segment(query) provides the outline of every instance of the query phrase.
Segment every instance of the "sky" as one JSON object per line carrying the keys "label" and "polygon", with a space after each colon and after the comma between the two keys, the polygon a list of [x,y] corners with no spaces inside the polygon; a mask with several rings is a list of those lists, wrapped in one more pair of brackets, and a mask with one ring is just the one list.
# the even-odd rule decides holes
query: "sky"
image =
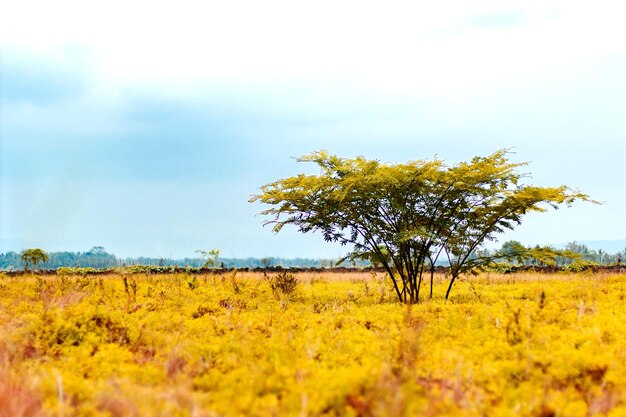
{"label": "sky", "polygon": [[37,2],[25,0],[3,3],[0,26],[0,252],[38,246],[50,251],[84,251],[98,245],[119,256],[194,257],[198,249],[220,248],[224,257],[340,257],[348,248],[326,244],[319,235],[303,235],[288,227],[278,234],[263,226],[262,205],[246,202],[265,183],[302,172],[316,172],[293,158],[321,149],[345,157],[364,156],[391,163],[437,157],[453,164],[503,148],[512,148],[511,161],[528,161],[533,184],[547,186],[566,184],[587,193],[603,205],[580,204],[554,212],[528,215],[516,230],[501,236],[497,245],[512,238],[530,244],[626,239],[626,25],[622,24],[626,6],[621,1],[422,1],[231,1],[225,2],[71,1]]}

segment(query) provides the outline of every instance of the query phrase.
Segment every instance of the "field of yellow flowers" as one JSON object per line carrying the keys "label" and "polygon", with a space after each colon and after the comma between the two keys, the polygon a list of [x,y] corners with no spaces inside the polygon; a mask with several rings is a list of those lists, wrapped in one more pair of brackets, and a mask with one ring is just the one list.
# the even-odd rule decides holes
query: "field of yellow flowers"
{"label": "field of yellow flowers", "polygon": [[295,282],[279,282],[276,276],[236,272],[223,275],[124,275],[94,276],[50,275],[0,276],[0,416],[444,416],[626,416],[626,274],[485,274],[459,281],[449,301],[444,301],[445,282],[438,278],[434,298],[413,306],[400,305],[383,274],[297,273]]}

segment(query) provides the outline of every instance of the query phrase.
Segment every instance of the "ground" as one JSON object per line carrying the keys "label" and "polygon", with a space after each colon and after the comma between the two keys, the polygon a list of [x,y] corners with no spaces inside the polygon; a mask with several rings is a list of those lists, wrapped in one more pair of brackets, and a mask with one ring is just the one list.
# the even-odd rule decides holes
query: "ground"
{"label": "ground", "polygon": [[413,306],[399,305],[387,277],[381,274],[297,274],[295,288],[262,275],[241,272],[222,275],[126,275],[92,276],[64,275],[0,277],[0,416],[386,416],[591,416],[595,415],[626,416],[626,274],[487,274],[463,279],[454,286],[451,298],[445,302],[446,278],[437,276],[433,297]]}

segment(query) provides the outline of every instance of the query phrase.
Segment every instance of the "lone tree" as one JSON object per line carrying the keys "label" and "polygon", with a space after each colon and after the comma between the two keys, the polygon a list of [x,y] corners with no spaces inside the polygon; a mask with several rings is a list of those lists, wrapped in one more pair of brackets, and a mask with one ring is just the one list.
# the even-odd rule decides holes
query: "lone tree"
{"label": "lone tree", "polygon": [[261,187],[261,193],[250,198],[250,202],[258,201],[273,206],[260,213],[271,217],[264,224],[273,224],[273,232],[278,232],[287,224],[293,224],[303,233],[320,231],[326,241],[352,245],[353,249],[346,258],[353,259],[367,259],[381,264],[390,276],[399,300],[406,303],[418,303],[422,282],[430,274],[430,294],[432,298],[433,277],[436,263],[443,260],[449,264],[447,298],[455,281],[461,274],[474,271],[498,259],[528,255],[528,250],[522,247],[513,253],[482,256],[478,250],[485,241],[494,240],[496,235],[519,225],[524,214],[534,211],[540,212],[579,200],[588,201],[588,196],[564,186],[554,187],[536,187],[519,183],[525,174],[517,171],[527,163],[512,163],[507,160],[507,150],[500,150],[488,156],[474,158],[470,161],[448,166],[439,159],[412,161],[400,164],[388,164],[359,157],[353,159],[341,158],[322,151],[301,157],[298,161],[316,163],[321,170],[319,175],[299,175],[275,181]]}
{"label": "lone tree", "polygon": [[213,249],[208,251],[202,250],[197,250],[196,252],[200,254],[201,254],[205,261],[205,262],[202,267],[203,268],[214,268],[217,266],[217,262],[220,252],[221,251],[217,249]]}
{"label": "lone tree", "polygon": [[31,264],[35,269],[40,262],[45,262],[49,261],[49,256],[46,252],[41,249],[37,248],[27,249],[22,251],[21,258],[24,263],[24,270],[28,271]]}

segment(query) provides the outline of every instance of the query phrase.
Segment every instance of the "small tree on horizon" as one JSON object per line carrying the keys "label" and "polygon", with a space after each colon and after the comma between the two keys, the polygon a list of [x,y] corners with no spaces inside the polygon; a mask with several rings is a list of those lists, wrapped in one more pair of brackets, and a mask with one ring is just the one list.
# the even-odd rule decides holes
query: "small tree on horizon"
{"label": "small tree on horizon", "polygon": [[196,252],[200,254],[201,254],[205,261],[202,267],[205,268],[213,268],[217,266],[217,262],[220,252],[221,251],[217,249],[213,249],[208,251],[202,250],[197,250]]}
{"label": "small tree on horizon", "polygon": [[[449,283],[445,296],[447,300],[455,281],[461,274],[471,272],[506,256],[499,252],[486,256],[476,255],[485,241],[496,240],[496,235],[521,224],[521,218],[528,212],[541,212],[580,200],[589,202],[589,197],[566,186],[540,187],[520,184],[524,174],[517,171],[527,163],[512,163],[507,160],[508,151],[503,149],[485,157],[475,157],[470,161],[449,166],[439,159],[411,161],[399,164],[387,164],[361,157],[352,159],[342,158],[320,151],[301,157],[298,161],[315,163],[322,169],[319,175],[299,175],[279,180],[262,186],[261,193],[250,198],[250,202],[258,201],[273,206],[260,213],[271,217],[264,224],[271,224],[275,233],[288,224],[293,224],[303,233],[320,231],[326,241],[352,245],[354,250],[345,258],[378,261],[391,277],[398,300],[407,303],[419,302],[421,286],[426,274],[430,272],[431,298],[435,265],[440,260],[445,260],[450,266],[448,273]],[[526,254],[521,249],[510,256],[522,257]]]}
{"label": "small tree on horizon", "polygon": [[29,266],[32,265],[35,269],[40,262],[45,262],[49,261],[49,256],[46,252],[41,249],[37,248],[33,248],[31,249],[27,249],[23,250],[21,254],[21,258],[24,263],[24,270],[27,271],[29,270]]}

